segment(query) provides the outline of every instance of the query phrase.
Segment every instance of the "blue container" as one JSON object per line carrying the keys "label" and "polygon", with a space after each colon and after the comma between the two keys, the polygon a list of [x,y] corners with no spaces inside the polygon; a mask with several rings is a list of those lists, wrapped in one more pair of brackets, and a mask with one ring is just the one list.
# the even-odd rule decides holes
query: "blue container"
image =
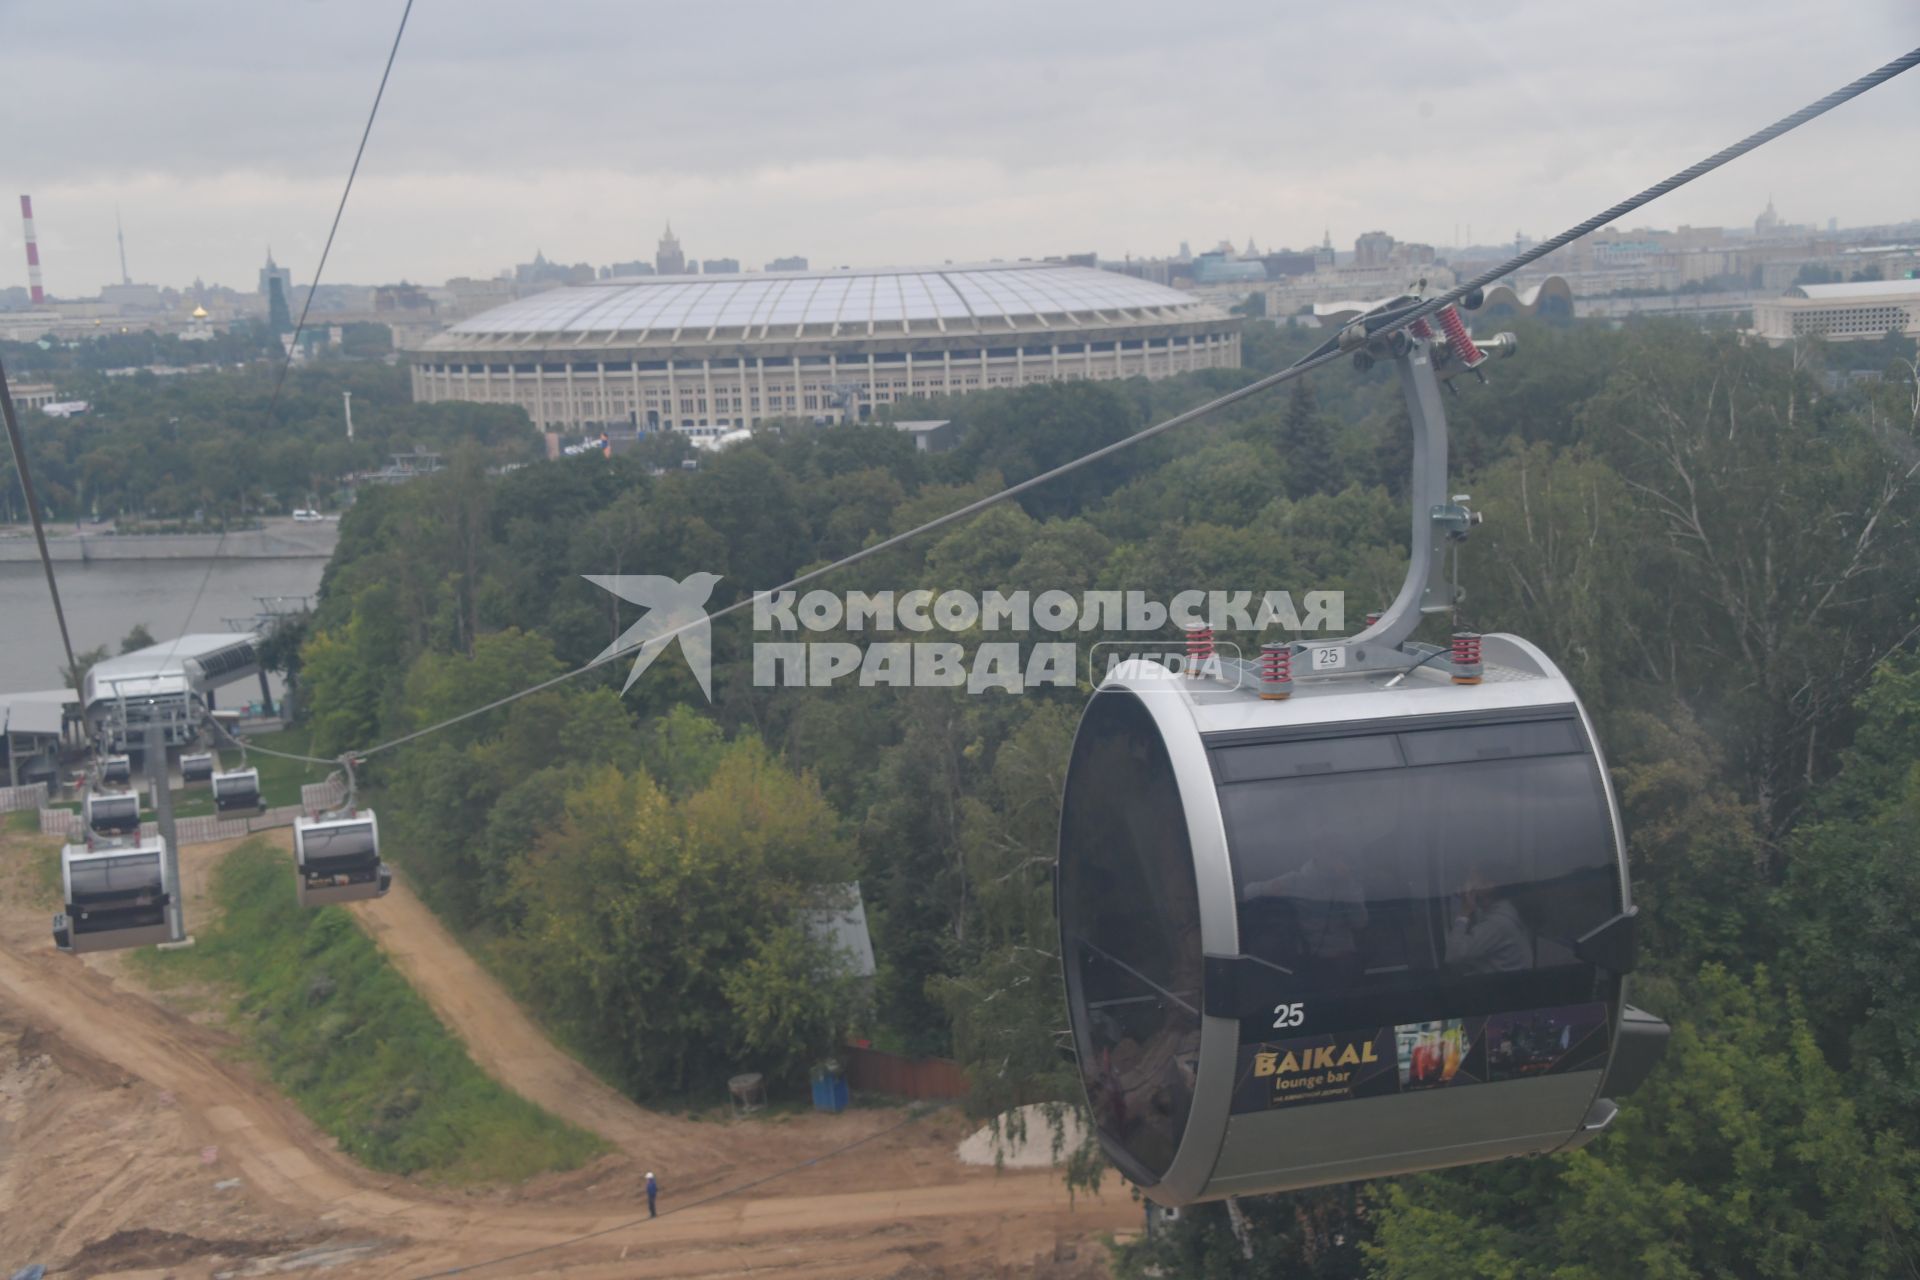
{"label": "blue container", "polygon": [[845,1110],[849,1102],[849,1091],[847,1083],[837,1062],[829,1062],[813,1069],[810,1074],[813,1102],[816,1110],[837,1114]]}

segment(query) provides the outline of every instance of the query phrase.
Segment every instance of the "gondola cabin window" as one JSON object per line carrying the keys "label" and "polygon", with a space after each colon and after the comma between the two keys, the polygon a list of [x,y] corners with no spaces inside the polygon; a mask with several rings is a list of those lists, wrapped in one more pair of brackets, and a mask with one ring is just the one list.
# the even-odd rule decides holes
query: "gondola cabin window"
{"label": "gondola cabin window", "polygon": [[1184,813],[1168,752],[1145,706],[1130,692],[1111,692],[1094,697],[1075,746],[1064,826],[1075,846],[1062,855],[1061,903],[1068,950],[1068,980],[1085,1012],[1075,1037],[1086,1048],[1078,1059],[1096,1124],[1137,1165],[1128,1174],[1148,1182],[1162,1176],[1177,1152],[1192,1102],[1194,1060],[1199,1044],[1202,996],[1199,901]]}
{"label": "gondola cabin window", "polygon": [[1209,743],[1232,865],[1242,952],[1273,966],[1278,1005],[1259,1027],[1311,1033],[1573,1003],[1598,998],[1603,975],[1575,958],[1572,943],[1622,909],[1605,786],[1578,720],[1569,708],[1561,715],[1328,736]]}

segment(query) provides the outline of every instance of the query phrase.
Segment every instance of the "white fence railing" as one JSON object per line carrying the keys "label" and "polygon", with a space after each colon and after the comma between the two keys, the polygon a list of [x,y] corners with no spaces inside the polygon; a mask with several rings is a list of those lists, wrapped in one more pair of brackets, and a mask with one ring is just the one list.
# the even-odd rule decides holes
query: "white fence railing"
{"label": "white fence railing", "polygon": [[338,774],[333,774],[321,783],[302,785],[302,805],[310,814],[336,808],[343,804],[346,797],[345,783]]}
{"label": "white fence railing", "polygon": [[38,812],[40,834],[58,837],[65,841],[77,841],[80,837],[81,819],[78,813],[62,809],[41,808]]}
{"label": "white fence railing", "polygon": [[177,819],[175,826],[177,839],[182,845],[208,843],[222,840],[243,838],[251,832],[248,817],[225,817],[216,814],[197,817]]}
{"label": "white fence railing", "polygon": [[[344,800],[344,787],[337,784],[314,784],[303,789],[304,805],[278,806],[262,813],[228,816],[216,814],[176,819],[175,825],[176,838],[182,846],[242,838],[253,833],[292,826],[295,820],[313,811],[335,807]],[[43,808],[38,809],[39,833],[71,842],[81,841],[85,834],[80,815],[70,810]],[[141,839],[157,838],[158,828],[155,822],[142,822]]]}
{"label": "white fence railing", "polygon": [[48,791],[45,783],[35,783],[26,786],[14,787],[0,787],[0,812],[33,809],[44,809],[48,801]]}

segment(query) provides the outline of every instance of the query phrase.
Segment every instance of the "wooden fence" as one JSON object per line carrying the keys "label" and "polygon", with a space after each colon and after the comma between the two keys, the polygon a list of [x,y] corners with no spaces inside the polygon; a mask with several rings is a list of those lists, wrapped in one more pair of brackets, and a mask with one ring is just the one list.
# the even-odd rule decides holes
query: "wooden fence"
{"label": "wooden fence", "polygon": [[964,1098],[970,1089],[966,1076],[959,1063],[941,1058],[909,1058],[879,1050],[847,1046],[842,1052],[846,1065],[846,1076],[851,1089],[915,1099],[945,1100]]}

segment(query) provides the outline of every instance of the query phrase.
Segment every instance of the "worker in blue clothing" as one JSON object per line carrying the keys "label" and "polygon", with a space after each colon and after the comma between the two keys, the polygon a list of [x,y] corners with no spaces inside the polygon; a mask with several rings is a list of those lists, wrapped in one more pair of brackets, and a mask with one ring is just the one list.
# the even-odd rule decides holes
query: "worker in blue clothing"
{"label": "worker in blue clothing", "polygon": [[650,1218],[657,1216],[657,1207],[658,1185],[653,1172],[649,1171],[646,1175],[645,1186]]}

